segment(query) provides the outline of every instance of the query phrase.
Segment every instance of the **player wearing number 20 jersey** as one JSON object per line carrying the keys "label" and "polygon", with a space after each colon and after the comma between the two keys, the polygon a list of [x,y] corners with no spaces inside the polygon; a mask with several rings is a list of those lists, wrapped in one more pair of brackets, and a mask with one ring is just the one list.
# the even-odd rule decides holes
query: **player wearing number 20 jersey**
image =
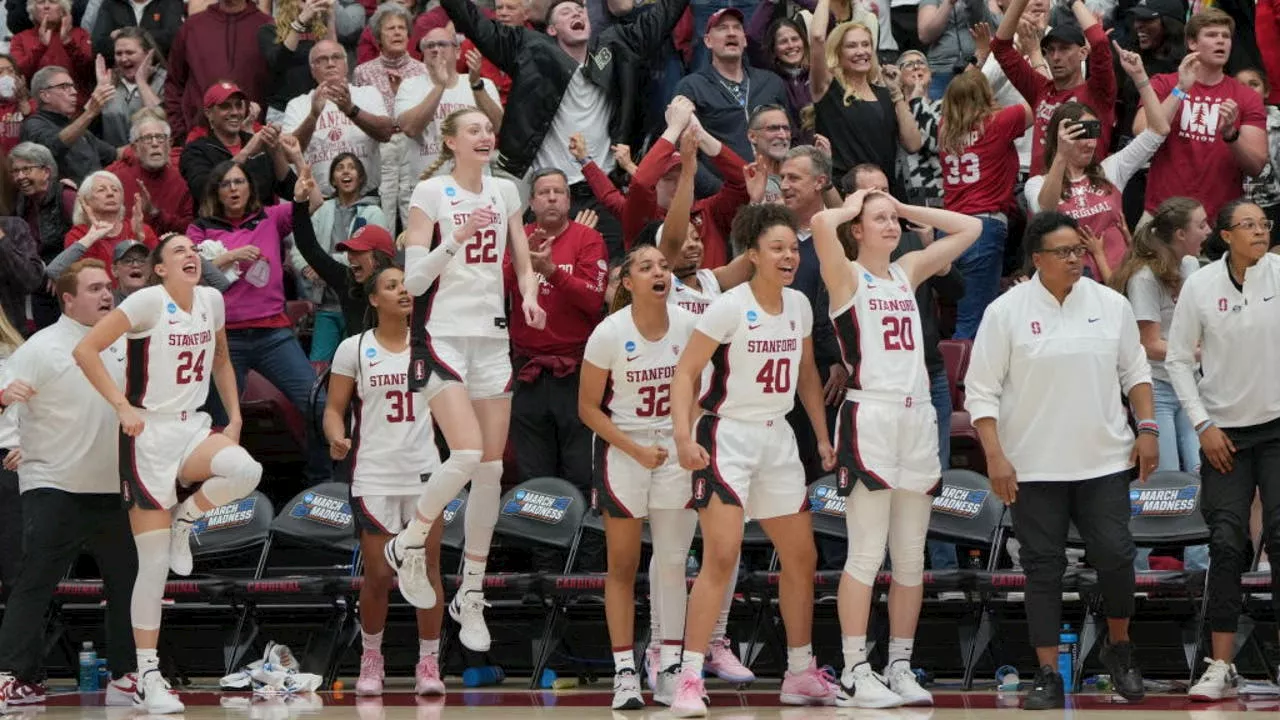
{"label": "player wearing number 20 jersey", "polygon": [[662,445],[667,447],[669,455],[665,464],[651,471],[640,465],[635,459],[607,443],[597,434],[593,455],[596,505],[619,517],[646,517],[648,508],[679,509],[687,507],[690,492],[689,473],[680,467],[673,441],[670,413],[670,386],[678,360],[692,333],[697,319],[693,314],[674,306],[668,308],[669,330],[660,341],[650,342],[640,334],[629,306],[612,314],[599,324],[588,340],[584,354],[584,361],[609,372],[601,407],[618,428],[642,446]]}
{"label": "player wearing number 20 jersey", "polygon": [[800,371],[804,339],[811,335],[813,322],[811,304],[801,292],[782,287],[783,312],[776,315],[767,314],[757,301],[750,284],[742,284],[722,294],[707,309],[697,324],[697,330],[722,344],[711,357],[712,375],[702,394],[700,404],[706,414],[699,420],[695,434],[700,445],[709,449],[710,465],[694,474],[694,503],[703,508],[715,492],[725,501],[743,506],[748,517],[762,519],[797,513],[805,506],[805,483],[794,435],[784,417],[794,406]]}
{"label": "player wearing number 20 jersey", "polygon": [[145,428],[136,438],[122,435],[121,460],[123,498],[145,509],[168,509],[177,503],[176,483],[181,465],[210,433],[211,418],[198,410],[206,401],[211,383],[216,335],[224,325],[225,309],[222,295],[215,288],[195,287],[191,312],[184,312],[161,284],[135,291],[118,306],[129,320],[126,395],[131,405],[144,410]]}

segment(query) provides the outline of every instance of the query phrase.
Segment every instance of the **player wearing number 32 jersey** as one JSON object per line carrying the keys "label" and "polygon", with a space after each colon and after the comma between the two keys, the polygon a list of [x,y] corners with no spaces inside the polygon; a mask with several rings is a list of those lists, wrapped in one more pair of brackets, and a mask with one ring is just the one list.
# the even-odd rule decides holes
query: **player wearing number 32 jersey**
{"label": "player wearing number 32 jersey", "polygon": [[[924,547],[933,498],[941,476],[938,452],[937,416],[931,402],[915,288],[928,277],[945,272],[982,232],[982,221],[948,211],[908,206],[879,191],[858,190],[841,207],[820,212],[812,220],[813,240],[823,279],[831,297],[831,313],[849,375],[847,398],[840,411],[836,435],[839,459],[838,492],[848,497],[846,517],[849,548],[838,594],[845,665],[836,704],[848,707],[884,707],[932,704],[932,695],[919,685],[910,666],[911,649],[921,605]],[[880,676],[867,664],[866,633],[874,582],[887,546],[892,559],[893,585],[890,594],[890,640],[887,665]],[[923,250],[907,253],[894,263],[889,260],[901,238],[901,219],[936,228],[946,234]]]}
{"label": "player wearing number 32 jersey", "polygon": [[[248,496],[257,486],[263,469],[238,443],[241,421],[238,390],[225,335],[223,297],[215,290],[200,286],[201,261],[189,237],[174,234],[163,237],[151,255],[151,271],[162,283],[135,292],[91,330],[73,353],[95,389],[116,408],[120,421],[120,470],[123,499],[128,502],[139,562],[130,609],[138,658],[139,680],[134,703],[153,714],[181,712],[184,706],[159,672],[157,649],[163,592],[169,571],[185,576],[192,572],[190,537],[195,522],[213,509]],[[128,338],[127,384],[123,393],[110,378],[98,354],[123,336]],[[230,420],[221,433],[211,433],[209,416],[198,409],[205,403],[211,381],[215,385]],[[177,485],[200,488],[179,505]]]}

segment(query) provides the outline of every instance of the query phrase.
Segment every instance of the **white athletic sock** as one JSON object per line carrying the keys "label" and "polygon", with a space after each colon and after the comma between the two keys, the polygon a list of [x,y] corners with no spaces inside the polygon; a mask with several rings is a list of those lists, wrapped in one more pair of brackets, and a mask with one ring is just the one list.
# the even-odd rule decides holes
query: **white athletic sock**
{"label": "white athletic sock", "polygon": [[200,519],[206,513],[199,508],[195,501],[194,495],[181,502],[175,513],[175,520],[182,522],[193,523]]}
{"label": "white athletic sock", "polygon": [[813,655],[811,643],[798,647],[788,647],[787,652],[787,672],[791,674],[801,674],[808,671],[813,661]]}
{"label": "white athletic sock", "polygon": [[666,670],[674,666],[679,666],[681,662],[682,643],[679,641],[669,643],[664,641],[660,646],[659,655],[659,671]]}
{"label": "white athletic sock", "polygon": [[429,656],[438,655],[440,639],[420,639],[419,644],[419,654],[420,660]]}
{"label": "white athletic sock", "polygon": [[467,557],[464,560],[463,574],[460,585],[460,592],[482,592],[487,561],[480,561]]}
{"label": "white athletic sock", "polygon": [[851,673],[853,668],[860,663],[866,662],[867,658],[866,635],[861,636],[842,636],[841,640],[844,663],[844,673]]}
{"label": "white athletic sock", "polygon": [[136,652],[137,662],[137,671],[140,676],[148,670],[158,670],[159,662],[157,649],[149,649],[137,648]]}
{"label": "white athletic sock", "polygon": [[362,647],[365,652],[372,652],[381,653],[384,630],[373,634],[362,631]]}
{"label": "white athletic sock", "polygon": [[888,647],[888,662],[887,667],[900,660],[904,660],[910,663],[913,650],[913,638],[895,638],[891,637]]}
{"label": "white athletic sock", "polygon": [[628,647],[623,649],[616,649],[612,652],[615,668],[615,672],[620,673],[626,670],[629,670],[634,673],[635,671],[635,665],[634,654],[632,648]]}
{"label": "white athletic sock", "polygon": [[423,547],[430,532],[433,523],[429,522],[425,522],[415,516],[406,526],[406,528],[398,536],[402,544],[397,547]]}
{"label": "white athletic sock", "polygon": [[682,655],[681,666],[682,671],[689,670],[701,675],[704,668],[705,656],[703,653],[699,653],[687,650],[684,650]]}

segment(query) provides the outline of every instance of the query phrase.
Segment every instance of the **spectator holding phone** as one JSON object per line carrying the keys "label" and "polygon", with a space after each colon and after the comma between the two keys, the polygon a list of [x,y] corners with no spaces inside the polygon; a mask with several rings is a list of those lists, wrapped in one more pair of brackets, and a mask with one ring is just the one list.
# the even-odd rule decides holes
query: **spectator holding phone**
{"label": "spectator holding phone", "polygon": [[[1072,101],[1059,106],[1050,118],[1044,156],[1049,170],[1028,180],[1025,193],[1031,211],[1056,210],[1076,219],[1090,252],[1083,260],[1086,270],[1097,282],[1106,282],[1122,259],[1129,244],[1128,230],[1123,211],[1122,193],[1126,184],[1160,148],[1169,132],[1172,119],[1182,101],[1176,93],[1170,93],[1162,103],[1158,100],[1138,54],[1117,48],[1122,66],[1142,95],[1147,128],[1121,150],[1100,162],[1096,160],[1096,149],[1104,132],[1098,114],[1087,105]],[[1179,65],[1178,86],[1184,90],[1194,84],[1199,59],[1189,54]]]}

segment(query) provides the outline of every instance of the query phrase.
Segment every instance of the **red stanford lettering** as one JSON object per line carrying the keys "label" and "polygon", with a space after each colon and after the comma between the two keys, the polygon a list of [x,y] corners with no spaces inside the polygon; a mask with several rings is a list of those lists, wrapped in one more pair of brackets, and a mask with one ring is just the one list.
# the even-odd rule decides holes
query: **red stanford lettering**
{"label": "red stanford lettering", "polygon": [[630,383],[643,383],[673,378],[674,376],[675,365],[671,365],[658,368],[632,371],[626,371],[626,380]]}
{"label": "red stanford lettering", "polygon": [[870,311],[879,312],[913,312],[917,309],[914,299],[898,299],[888,300],[873,298],[868,301],[868,306]]}
{"label": "red stanford lettering", "polygon": [[749,340],[747,343],[747,351],[751,353],[777,353],[794,352],[797,348],[797,341],[794,337],[782,340]]}
{"label": "red stanford lettering", "polygon": [[407,373],[391,373],[385,374],[371,375],[369,379],[369,386],[374,388],[379,387],[395,387],[404,386],[407,382]]}
{"label": "red stanford lettering", "polygon": [[190,347],[197,346],[209,343],[213,341],[213,337],[212,332],[207,330],[199,333],[191,334],[174,334],[169,336],[169,347]]}

